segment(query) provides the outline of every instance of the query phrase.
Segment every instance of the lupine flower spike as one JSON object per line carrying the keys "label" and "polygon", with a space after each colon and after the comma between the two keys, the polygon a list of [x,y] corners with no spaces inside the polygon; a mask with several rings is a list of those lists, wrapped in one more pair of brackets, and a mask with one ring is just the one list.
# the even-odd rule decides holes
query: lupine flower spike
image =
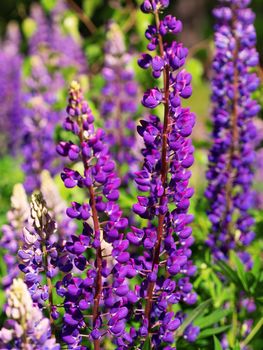
{"label": "lupine flower spike", "polygon": [[0,116],[0,154],[9,153],[15,154],[19,150],[23,120],[22,95],[21,83],[22,57],[19,51],[21,38],[20,37],[19,29],[16,23],[10,22],[7,28],[7,32],[5,40],[0,42],[0,99],[1,103]]}
{"label": "lupine flower spike", "polygon": [[62,333],[63,340],[73,348],[80,349],[83,337],[93,343],[95,350],[99,350],[102,342],[107,338],[118,337],[124,333],[129,304],[137,300],[135,294],[129,290],[127,279],[132,278],[136,273],[128,252],[128,240],[124,239],[122,233],[127,225],[127,219],[122,217],[122,213],[117,203],[119,192],[120,181],[115,172],[115,164],[112,160],[109,151],[109,147],[104,143],[105,133],[102,129],[94,130],[94,118],[88,104],[84,99],[79,84],[73,81],[69,91],[68,116],[65,121],[64,128],[77,136],[78,142],[61,142],[57,147],[58,153],[72,161],[81,161],[83,168],[81,173],[69,167],[65,168],[61,176],[67,188],[79,187],[83,190],[89,201],[82,203],[74,202],[67,210],[68,217],[82,221],[84,231],[78,236],[74,235],[67,245],[68,252],[75,256],[74,261],[75,269],[84,272],[83,277],[77,277],[73,274],[67,274],[62,281],[57,283],[57,293],[64,297],[65,312]]}
{"label": "lupine flower spike", "polygon": [[[22,136],[22,147],[24,159],[22,167],[26,176],[24,184],[27,192],[31,194],[35,190],[40,188],[40,178],[42,170],[48,170],[53,177],[59,170],[55,148],[50,146],[54,141],[55,126],[62,120],[62,111],[57,108],[60,101],[60,94],[63,90],[65,86],[65,73],[62,68],[65,67],[73,69],[75,75],[79,75],[87,70],[86,63],[81,55],[81,48],[70,35],[65,36],[60,28],[61,12],[60,16],[55,9],[49,21],[42,8],[37,4],[33,4],[31,11],[31,16],[36,25],[36,30],[29,41],[30,61],[31,70],[24,84],[24,120]],[[81,59],[76,61],[76,56]]]}
{"label": "lupine flower spike", "polygon": [[7,291],[6,295],[7,299],[7,303],[5,307],[5,311],[8,318],[0,332],[0,345],[1,349],[23,349],[32,350],[36,349],[55,350],[60,350],[60,345],[56,343],[55,338],[51,337],[51,327],[48,319],[44,317],[39,308],[34,305],[26,285],[21,279],[14,279],[13,283]]}
{"label": "lupine flower spike", "polygon": [[[208,213],[212,226],[207,241],[208,246],[212,249],[214,260],[228,260],[231,251],[236,251],[247,270],[252,268],[252,260],[249,254],[245,249],[252,241],[255,235],[252,228],[254,221],[248,210],[254,206],[254,194],[252,188],[253,176],[253,169],[256,157],[255,150],[255,141],[257,134],[254,122],[255,116],[260,112],[260,107],[251,95],[258,87],[260,82],[254,68],[259,64],[259,58],[256,49],[256,35],[253,23],[255,16],[251,9],[247,8],[251,0],[230,0],[226,1],[219,1],[220,5],[213,11],[216,19],[215,34],[215,54],[213,62],[212,97],[213,109],[212,113],[213,119],[213,143],[209,156],[209,168],[207,172],[208,185],[206,193],[210,205]],[[243,292],[238,291],[240,298],[238,309],[244,308],[249,313],[255,311],[255,304],[252,298],[245,298]],[[227,336],[223,336],[222,343],[224,349],[228,348]],[[243,325],[251,329],[252,320],[246,320]],[[242,329],[238,336],[245,337]]]}
{"label": "lupine flower spike", "polygon": [[103,102],[101,108],[102,116],[106,119],[105,126],[107,130],[107,141],[110,145],[110,149],[113,157],[118,165],[119,173],[122,178],[122,183],[127,186],[127,182],[134,172],[138,169],[139,155],[139,149],[136,155],[136,127],[134,118],[138,108],[138,86],[134,79],[134,73],[130,63],[132,56],[126,52],[124,38],[121,30],[116,23],[112,22],[108,25],[107,40],[105,47],[105,61],[102,73],[106,83],[102,90]]}
{"label": "lupine flower spike", "polygon": [[207,178],[209,182],[206,195],[210,202],[209,217],[212,224],[211,231],[207,242],[213,251],[215,259],[228,259],[230,250],[235,250],[247,268],[251,268],[251,260],[244,248],[250,244],[255,235],[252,228],[254,221],[248,211],[253,205],[253,193],[252,189],[253,173],[253,167],[255,159],[254,140],[256,136],[256,129],[253,122],[254,117],[258,114],[260,107],[250,96],[259,86],[259,79],[253,69],[258,65],[259,59],[255,46],[256,42],[256,34],[253,24],[255,17],[254,13],[248,7],[250,0],[222,1],[222,5],[214,10],[214,15],[217,21],[215,28],[215,44],[216,50],[213,63],[212,97],[214,126],[213,133],[213,144],[209,156],[209,169],[207,173]]}
{"label": "lupine flower spike", "polygon": [[21,261],[20,268],[25,275],[25,281],[31,294],[33,301],[41,308],[48,304],[48,308],[51,322],[53,322],[52,316],[53,296],[52,278],[54,275],[54,268],[50,262],[50,258],[57,254],[56,250],[51,245],[50,240],[56,229],[56,224],[49,214],[46,205],[46,203],[41,193],[33,193],[30,205],[33,228],[25,228],[24,230],[23,245],[19,251],[18,254]]}
{"label": "lupine flower spike", "polygon": [[8,224],[2,225],[2,237],[0,241],[0,246],[5,249],[5,252],[3,258],[5,262],[7,270],[7,274],[2,280],[2,284],[5,289],[11,285],[14,278],[18,277],[20,271],[18,267],[17,254],[19,247],[22,243],[23,239],[23,231],[25,227],[29,225],[30,211],[29,204],[27,198],[24,188],[22,184],[16,184],[13,189],[13,193],[11,199],[11,208],[7,214]]}
{"label": "lupine flower spike", "polygon": [[[191,176],[189,168],[194,162],[193,153],[194,149],[189,138],[195,122],[195,116],[189,109],[181,107],[181,99],[191,97],[191,76],[183,67],[188,51],[182,44],[176,41],[169,43],[165,41],[166,33],[177,34],[182,30],[182,22],[169,14],[160,20],[160,13],[169,5],[169,1],[145,0],[140,8],[146,13],[152,13],[155,19],[155,24],[148,27],[145,34],[149,42],[147,47],[150,52],[142,55],[138,62],[143,69],[151,68],[153,77],[157,79],[162,79],[162,88],[154,87],[145,92],[141,103],[146,107],[152,109],[160,105],[163,107],[164,115],[162,122],[156,115],[150,115],[148,119],[141,121],[138,131],[144,141],[145,147],[142,152],[144,157],[143,169],[135,174],[135,180],[139,190],[145,193],[138,197],[138,202],[133,207],[134,212],[147,221],[147,225],[143,228],[133,227],[127,237],[132,244],[142,248],[142,256],[136,259],[136,268],[142,279],[142,283],[134,288],[141,299],[141,309],[143,309],[140,326],[135,343],[142,345],[147,338],[154,349],[175,349],[175,332],[181,325],[185,316],[180,312],[176,314],[171,310],[172,305],[180,303],[194,304],[196,300],[196,294],[192,292],[192,285],[190,281],[196,270],[191,261],[191,252],[190,247],[193,243],[192,230],[188,225],[193,220],[193,216],[187,213],[193,191],[189,186],[189,180]],[[198,334],[199,330],[191,325],[185,331],[185,338],[193,342]]]}

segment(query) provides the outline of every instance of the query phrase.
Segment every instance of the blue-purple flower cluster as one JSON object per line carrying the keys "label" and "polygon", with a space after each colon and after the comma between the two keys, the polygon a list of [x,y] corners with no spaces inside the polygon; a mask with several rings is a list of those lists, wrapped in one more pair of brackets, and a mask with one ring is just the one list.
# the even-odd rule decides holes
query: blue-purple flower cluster
{"label": "blue-purple flower cluster", "polygon": [[[122,32],[116,23],[112,22],[108,26],[107,41],[105,45],[105,58],[104,67],[102,73],[106,82],[102,90],[103,102],[101,108],[102,115],[105,119],[105,127],[107,130],[107,141],[110,145],[110,150],[115,161],[119,163],[120,171],[120,175],[123,179],[123,184],[127,183],[128,179],[138,168],[138,153],[136,147],[136,142],[135,131],[136,129],[134,117],[138,108],[137,93],[138,95],[138,86],[134,79],[134,73],[130,64],[132,56],[127,53]],[[120,169],[124,165],[124,172]]]}
{"label": "blue-purple flower cluster", "polygon": [[49,19],[38,4],[33,4],[31,11],[31,16],[36,25],[36,30],[29,41],[30,63],[31,69],[29,77],[25,78],[24,87],[25,92],[24,97],[25,111],[24,109],[23,143],[22,148],[24,159],[23,167],[26,177],[24,185],[28,193],[32,193],[36,189],[40,189],[40,175],[42,170],[49,170],[52,176],[58,172],[55,147],[50,147],[54,142],[54,133],[56,125],[62,120],[62,112],[58,106],[60,99],[60,94],[63,90],[65,86],[64,68],[74,67],[76,75],[87,71],[87,67],[84,57],[80,58],[82,51],[80,46],[75,42],[71,36],[62,34],[60,20],[63,13],[58,14],[55,7]]}
{"label": "blue-purple flower cluster", "polygon": [[33,4],[31,8],[31,17],[35,23],[36,28],[33,34],[29,40],[29,51],[31,55],[39,54],[39,50],[42,49],[49,48],[53,53],[53,58],[57,58],[59,61],[59,67],[77,67],[78,72],[86,74],[88,68],[86,58],[79,42],[68,33],[64,33],[67,31],[62,26],[63,22],[65,22],[66,14],[68,8],[65,0],[60,0],[56,2],[56,4],[48,17],[39,4]]}
{"label": "blue-purple flower cluster", "polygon": [[19,270],[17,258],[17,254],[19,247],[22,243],[23,239],[23,232],[24,228],[28,226],[29,222],[30,215],[30,211],[29,206],[24,188],[21,184],[16,184],[14,187],[11,199],[11,207],[7,214],[8,224],[2,225],[2,236],[0,241],[0,245],[4,250],[3,259],[5,263],[6,267],[6,276],[3,277],[2,281],[2,285],[4,289],[8,288],[12,283],[15,278],[19,276]]}
{"label": "blue-purple flower cluster", "polygon": [[79,187],[85,191],[89,201],[84,203],[72,202],[71,207],[67,209],[68,216],[82,222],[83,228],[81,235],[73,235],[66,247],[69,253],[74,255],[74,268],[83,273],[81,278],[71,273],[67,274],[62,281],[57,283],[57,293],[64,298],[65,315],[63,321],[62,338],[71,348],[81,349],[81,340],[83,335],[93,342],[95,350],[99,349],[102,336],[118,337],[125,331],[125,320],[128,314],[127,306],[137,300],[135,293],[129,290],[128,279],[133,277],[136,273],[129,254],[127,250],[129,243],[122,234],[128,223],[127,219],[123,218],[118,204],[120,180],[115,174],[115,164],[112,160],[109,151],[109,147],[104,141],[106,135],[104,131],[100,129],[94,130],[94,118],[77,82],[72,82],[67,110],[68,114],[63,127],[73,133],[73,138],[77,136],[77,142],[61,142],[57,147],[58,153],[64,157],[68,157],[71,162],[82,161],[83,171],[79,172],[70,167],[66,167],[61,175],[63,181],[67,188]]}
{"label": "blue-purple flower cluster", "polygon": [[[51,243],[50,238],[55,232],[56,228],[56,224],[49,214],[44,200],[41,193],[34,193],[30,204],[32,223],[32,228],[25,228],[23,234],[23,239],[18,254],[21,262],[19,266],[20,270],[24,273],[24,279],[32,298],[34,304],[41,308],[44,306],[48,299],[52,297],[52,292],[50,283],[51,279],[55,274],[54,268],[50,262],[50,258],[56,259],[58,253],[56,248]],[[50,313],[51,311],[52,303],[50,299],[49,301]],[[43,276],[45,276],[44,283],[43,280]]]}
{"label": "blue-purple flower cluster", "polygon": [[0,139],[0,153],[3,154],[7,152],[12,153],[17,153],[20,144],[21,136],[23,113],[22,114],[21,87],[22,56],[19,51],[20,43],[20,35],[18,26],[14,23],[11,22],[8,27],[5,40],[0,43],[0,99],[1,103],[0,116],[0,128],[1,132]]}
{"label": "blue-purple flower cluster", "polygon": [[253,23],[255,16],[251,9],[247,8],[250,2],[249,0],[222,1],[222,5],[214,10],[214,15],[217,21],[215,29],[215,44],[216,50],[213,63],[212,97],[213,107],[213,144],[209,156],[209,169],[207,173],[208,185],[205,196],[210,200],[209,216],[212,226],[207,242],[213,251],[215,259],[228,259],[230,250],[233,249],[239,252],[239,256],[248,269],[252,264],[249,254],[243,250],[253,240],[255,235],[252,229],[254,220],[249,213],[249,209],[253,206],[253,193],[252,189],[253,173],[253,167],[255,160],[255,154],[253,141],[256,136],[256,130],[253,120],[260,110],[258,103],[250,96],[257,88],[259,84],[259,79],[253,69],[259,62],[258,54],[255,47],[256,43],[256,35]]}
{"label": "blue-purple flower cluster", "polygon": [[[160,20],[159,13],[169,5],[169,1],[151,1],[145,0],[141,6],[142,12],[154,14],[156,24],[148,26],[145,34],[149,42],[147,47],[150,52],[142,55],[138,62],[143,69],[151,68],[153,77],[157,79],[162,77],[163,88],[155,87],[145,92],[141,103],[146,107],[152,109],[159,105],[163,105],[164,117],[162,121],[155,115],[150,115],[146,120],[141,120],[138,132],[144,141],[145,147],[142,151],[144,162],[142,170],[135,173],[135,181],[143,194],[138,197],[138,202],[133,207],[133,211],[142,218],[147,220],[147,224],[144,228],[133,227],[127,237],[132,244],[141,248],[141,256],[135,256],[136,269],[142,278],[141,284],[136,286],[136,291],[141,300],[142,308],[141,326],[136,337],[151,338],[151,344],[157,349],[175,349],[175,332],[183,322],[184,316],[180,313],[176,314],[170,310],[174,304],[183,303],[190,305],[194,304],[196,300],[196,294],[192,292],[190,277],[194,275],[196,269],[191,260],[191,251],[190,247],[193,243],[192,230],[189,226],[194,217],[187,213],[194,190],[188,186],[191,175],[190,168],[194,161],[193,154],[194,149],[189,138],[195,122],[195,115],[187,108],[182,108],[181,99],[191,97],[191,76],[183,67],[188,51],[182,44],[176,41],[166,42],[165,38],[167,33],[178,34],[182,29],[182,23],[170,14]],[[190,325],[185,334],[185,338],[192,342],[198,334],[199,329]]]}

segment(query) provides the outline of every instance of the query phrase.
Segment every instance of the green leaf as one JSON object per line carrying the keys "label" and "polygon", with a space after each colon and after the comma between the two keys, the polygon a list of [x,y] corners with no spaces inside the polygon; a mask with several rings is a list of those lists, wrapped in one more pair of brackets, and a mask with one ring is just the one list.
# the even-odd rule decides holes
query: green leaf
{"label": "green leaf", "polygon": [[143,346],[142,350],[151,350],[151,340],[149,336],[148,336],[145,341]]}
{"label": "green leaf", "polygon": [[89,1],[91,0],[85,0],[83,4],[83,8],[85,13],[88,17],[92,17],[95,12],[96,9],[100,6],[101,6],[102,2],[101,0],[95,0]]}
{"label": "green leaf", "polygon": [[185,320],[182,324],[178,329],[175,334],[176,337],[179,337],[183,335],[184,331],[187,327],[190,324],[198,317],[204,313],[207,308],[211,303],[212,300],[210,299],[205,301],[198,306],[187,316]]}
{"label": "green leaf", "polygon": [[263,303],[263,296],[259,296],[261,297],[256,297],[256,300],[261,303]]}
{"label": "green leaf", "polygon": [[259,280],[261,272],[261,260],[259,256],[257,256],[254,260],[252,269],[251,270],[252,274],[255,276],[256,280]]}
{"label": "green leaf", "polygon": [[220,342],[215,336],[213,336],[214,340],[214,350],[223,350]]}
{"label": "green leaf", "polygon": [[217,264],[219,267],[222,273],[227,277],[235,284],[238,286],[242,287],[242,284],[239,278],[238,277],[236,272],[232,269],[226,263],[222,261],[218,261]]}
{"label": "green leaf", "polygon": [[41,0],[41,3],[44,8],[47,12],[49,12],[54,8],[56,4],[56,0]]}
{"label": "green leaf", "polygon": [[234,350],[241,350],[240,345],[237,341],[233,349]]}
{"label": "green leaf", "polygon": [[198,319],[195,321],[195,325],[200,327],[201,329],[212,325],[218,322],[231,313],[231,310],[221,310],[221,309],[213,312],[209,315]]}
{"label": "green leaf", "polygon": [[205,338],[213,335],[222,333],[226,331],[231,328],[231,325],[226,325],[228,326],[224,326],[211,328],[206,329],[201,332],[200,333],[198,338],[200,339],[201,338]]}
{"label": "green leaf", "polygon": [[243,264],[237,255],[234,251],[231,251],[231,256],[233,259],[235,263],[237,270],[237,274],[244,288],[244,290],[248,292],[248,283],[246,275],[246,272]]}

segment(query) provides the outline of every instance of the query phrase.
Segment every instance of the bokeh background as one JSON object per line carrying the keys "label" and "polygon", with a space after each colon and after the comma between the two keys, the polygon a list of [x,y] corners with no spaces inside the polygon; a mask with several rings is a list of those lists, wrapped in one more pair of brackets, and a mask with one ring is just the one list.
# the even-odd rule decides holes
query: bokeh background
{"label": "bokeh background", "polygon": [[[189,49],[189,57],[187,63],[187,68],[193,75],[193,96],[186,102],[197,115],[197,122],[193,135],[193,139],[196,149],[192,183],[195,188],[196,194],[192,201],[191,211],[195,214],[194,233],[196,244],[194,250],[194,256],[199,268],[199,277],[196,282],[196,288],[203,292],[203,298],[211,296],[218,305],[224,302],[224,295],[229,292],[220,288],[209,295],[209,286],[213,285],[213,276],[206,264],[204,242],[209,230],[209,224],[206,214],[207,204],[203,195],[206,186],[205,175],[207,164],[207,151],[210,145],[211,120],[210,115],[210,94],[209,79],[211,75],[211,63],[213,52],[213,23],[212,10],[218,1],[212,0],[171,0],[170,12],[182,20],[184,28],[180,38]],[[148,73],[141,70],[136,64],[139,53],[145,50],[146,44],[144,34],[149,18],[138,11],[139,1],[128,0],[124,1],[116,0],[70,0],[66,1],[68,7],[57,23],[64,35],[71,37],[82,51],[87,69],[78,74],[87,97],[94,111],[97,125],[104,125],[99,112],[101,92],[104,82],[101,72],[104,60],[104,46],[107,39],[107,24],[111,21],[115,21],[121,28],[129,52],[132,56],[132,66],[142,91],[152,85],[152,79]],[[1,56],[10,24],[16,23],[21,36],[17,49],[21,58],[20,73],[21,91],[25,91],[29,75],[32,68],[32,54],[29,43],[38,24],[33,19],[31,13],[32,5],[36,3],[42,7],[48,19],[58,1],[54,0],[2,0],[0,4],[0,35],[2,43],[0,51]],[[10,205],[10,198],[14,184],[24,181],[24,173],[21,166],[24,162],[19,139],[10,141],[10,130],[14,130],[19,126],[12,124],[1,112],[0,129],[0,226],[7,222],[6,214]],[[254,242],[249,249],[253,257],[262,257],[263,240],[261,234],[263,230],[263,185],[262,181],[263,171],[263,123],[261,114],[256,121],[259,133],[257,144],[258,159],[256,172],[255,189],[257,193],[256,207],[252,210],[256,221],[255,229],[257,236]],[[252,0],[252,7],[257,16],[255,24],[258,37],[258,49],[260,53],[260,61],[263,66],[263,0]],[[73,62],[63,73],[64,85],[60,87],[56,109],[63,111],[66,105],[66,99],[67,89],[71,79],[77,75]],[[253,349],[262,350],[262,333],[259,332],[253,341]],[[63,198],[70,199],[68,193],[63,190],[59,175],[55,175],[55,180]],[[263,92],[261,88],[254,96],[263,106]],[[125,198],[123,204],[129,211],[129,205],[133,202],[133,198]],[[0,109],[5,105],[7,98],[0,94]],[[5,275],[5,266],[0,262],[0,274]],[[4,295],[0,293],[0,307],[4,301]],[[5,96],[12,98],[12,87]],[[58,130],[54,135],[54,146],[59,134]],[[143,114],[143,108],[139,107],[138,118]],[[263,71],[259,66],[258,72],[263,80]],[[5,86],[5,81],[0,77],[0,85]],[[0,70],[5,70],[9,67],[1,65]],[[23,105],[24,101],[18,101],[17,105]],[[47,64],[53,58],[47,57]],[[39,52],[35,52],[33,56],[37,56]],[[15,142],[17,146],[13,147]]]}

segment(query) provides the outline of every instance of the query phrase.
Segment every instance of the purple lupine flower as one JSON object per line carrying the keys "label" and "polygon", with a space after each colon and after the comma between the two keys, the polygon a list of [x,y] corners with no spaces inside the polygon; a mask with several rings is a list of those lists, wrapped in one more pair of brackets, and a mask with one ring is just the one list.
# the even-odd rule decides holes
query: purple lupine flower
{"label": "purple lupine flower", "polygon": [[65,30],[62,29],[62,24],[67,8],[66,1],[62,0],[56,2],[55,6],[51,12],[48,18],[40,5],[34,3],[31,8],[31,17],[35,22],[37,28],[29,40],[29,50],[31,54],[38,55],[40,49],[47,48],[51,49],[58,58],[60,67],[77,67],[78,72],[85,74],[87,73],[87,62],[81,47],[81,43],[79,43],[69,34],[65,34]]}
{"label": "purple lupine flower", "polygon": [[[59,112],[52,110],[53,106],[52,102],[46,100],[43,91],[43,95],[34,96],[35,92],[33,93],[29,93],[26,97],[26,102],[24,119],[23,136],[22,148],[24,159],[22,166],[23,171],[26,175],[24,185],[28,193],[32,193],[34,189],[40,188],[40,176],[43,169],[49,170],[53,176],[57,171],[55,146],[51,147],[54,142],[53,137],[55,126],[60,117]],[[41,70],[41,76],[47,78],[47,81],[52,81],[45,69]],[[43,63],[39,61],[35,61],[36,65],[42,66]],[[51,85],[45,85],[47,89]],[[42,90],[39,86],[39,92]]]}
{"label": "purple lupine flower", "polygon": [[16,23],[11,22],[8,26],[5,40],[0,43],[1,50],[0,51],[0,98],[1,102],[0,119],[0,128],[1,132],[0,147],[2,155],[4,152],[15,153],[18,151],[21,139],[21,135],[23,115],[21,96],[21,81],[22,61],[22,57],[19,52],[20,42],[20,36],[19,29]]}
{"label": "purple lupine flower", "polygon": [[[101,111],[102,115],[105,119],[105,127],[107,131],[106,141],[110,144],[110,148],[113,158],[119,165],[123,184],[127,184],[128,178],[137,170],[138,156],[136,153],[136,138],[135,133],[136,129],[134,117],[138,108],[138,97],[137,99],[138,87],[134,79],[134,73],[130,64],[132,56],[125,51],[125,45],[123,36],[120,29],[116,23],[112,22],[108,25],[107,40],[105,46],[105,58],[104,67],[102,73],[105,80],[105,84],[102,90],[102,95],[103,99],[101,107]],[[124,172],[122,170],[122,165],[126,165]],[[127,164],[129,171],[126,170]]]}
{"label": "purple lupine flower", "polygon": [[[157,349],[174,349],[175,333],[182,323],[185,316],[170,311],[173,304],[184,303],[191,305],[195,303],[197,295],[192,291],[190,280],[196,270],[191,261],[191,251],[190,247],[193,243],[192,231],[188,224],[192,222],[193,218],[188,212],[191,197],[194,190],[188,186],[191,175],[190,168],[194,161],[193,154],[194,149],[189,138],[195,122],[195,117],[188,108],[183,108],[181,104],[181,98],[188,98],[191,94],[191,75],[182,69],[187,55],[187,51],[182,44],[175,41],[169,43],[165,41],[165,33],[178,33],[182,26],[181,22],[174,17],[169,15],[159,20],[159,14],[162,9],[168,6],[169,1],[146,1],[141,6],[143,12],[152,12],[157,24],[149,26],[146,32],[146,36],[150,43],[148,47],[152,54],[143,54],[138,64],[143,68],[151,67],[153,76],[157,78],[162,77],[163,83],[163,88],[152,88],[146,91],[141,103],[152,110],[160,104],[164,110],[164,117],[163,121],[153,114],[146,119],[141,121],[138,130],[139,135],[143,138],[145,146],[142,151],[144,162],[142,170],[135,173],[135,181],[142,194],[138,197],[138,201],[133,207],[133,211],[142,218],[148,220],[144,228],[133,227],[127,236],[130,243],[142,248],[140,257],[135,257],[135,267],[142,280],[135,288],[140,303],[141,325],[133,340],[136,345],[143,346],[144,339],[150,338],[151,346]],[[191,325],[186,331],[185,338],[193,342],[198,334],[198,329]],[[129,349],[128,341],[118,337],[117,342],[121,349]],[[154,53],[155,48],[158,53]]]}
{"label": "purple lupine flower", "polygon": [[70,35],[70,29],[65,30],[62,27],[63,20],[65,23],[65,14],[68,10],[67,1],[63,0],[59,0],[51,12],[51,16],[52,22],[50,27],[51,41],[50,45],[54,51],[60,54],[60,63],[61,67],[77,67],[79,74],[87,75],[88,70],[88,66],[87,59],[82,48],[82,41],[80,37],[77,38]]}
{"label": "purple lupine flower", "polygon": [[255,187],[256,191],[255,200],[255,208],[263,210],[263,190],[261,185],[262,181],[263,171],[263,146],[262,148],[263,142],[263,120],[259,118],[255,120],[255,124],[257,128],[257,136],[254,141],[255,146],[257,151],[256,154],[256,164],[257,166],[255,174]]}
{"label": "purple lupine flower", "polygon": [[[8,224],[2,225],[2,237],[0,241],[0,246],[6,250],[3,257],[6,265],[7,273],[2,280],[2,284],[5,289],[10,286],[14,278],[18,277],[20,271],[18,265],[19,263],[17,255],[19,247],[23,246],[24,236],[33,238],[32,244],[34,241],[34,235],[28,235],[28,230],[31,230],[32,222],[30,218],[30,209],[26,194],[23,185],[17,183],[14,187],[11,199],[11,208],[7,214]],[[49,242],[52,247],[52,252],[54,267],[58,267],[55,262],[63,255],[65,255],[64,249],[67,241],[70,236],[76,232],[76,225],[66,216],[66,205],[59,195],[57,188],[53,180],[47,171],[43,171],[41,174],[41,188],[43,191],[43,196],[47,203],[47,207],[53,220],[57,221],[57,230],[49,237]],[[67,256],[67,261],[64,257],[65,262],[69,262],[71,257]]]}
{"label": "purple lupine flower", "polygon": [[51,327],[48,319],[44,317],[42,313],[38,307],[34,306],[29,292],[25,283],[20,279],[14,279],[12,284],[6,292],[7,302],[5,306],[5,311],[8,318],[5,322],[3,327],[0,331],[0,345],[1,349],[26,349],[31,350],[35,349],[58,350],[60,349],[60,345],[56,343],[55,338],[51,337]]}
{"label": "purple lupine flower", "polygon": [[26,176],[25,183],[25,187],[28,193],[32,193],[34,189],[40,188],[40,175],[42,170],[47,169],[53,177],[58,172],[55,146],[51,146],[54,142],[54,133],[56,125],[62,120],[62,111],[57,108],[60,98],[60,92],[64,89],[65,83],[63,68],[68,67],[74,68],[77,75],[86,72],[87,67],[82,56],[79,63],[77,60],[80,56],[81,50],[80,46],[69,36],[64,36],[61,29],[60,22],[62,14],[59,14],[54,8],[54,13],[49,19],[39,5],[34,4],[31,10],[31,17],[36,23],[36,30],[29,41],[29,45],[31,70],[29,76],[25,80],[25,85],[24,104],[25,102],[23,137],[23,143],[22,147],[24,158],[24,162],[22,167]]}
{"label": "purple lupine flower", "polygon": [[[30,205],[32,223],[32,227],[24,229],[23,240],[23,244],[19,250],[18,255],[21,262],[19,266],[20,270],[24,273],[24,280],[31,294],[34,304],[41,308],[45,305],[47,299],[49,304],[49,312],[51,315],[51,309],[53,305],[52,298],[53,293],[52,288],[52,278],[55,274],[55,268],[52,263],[52,258],[56,258],[58,252],[52,245],[50,238],[53,236],[56,229],[56,224],[49,214],[46,205],[46,203],[41,193],[33,193]],[[45,275],[45,284],[42,280]]]}
{"label": "purple lupine flower", "polygon": [[[84,99],[78,83],[73,81],[70,86],[68,107],[67,108],[68,116],[64,124],[65,129],[78,136],[79,140],[77,144],[61,141],[57,148],[58,153],[64,157],[69,157],[72,164],[72,156],[71,151],[78,153],[78,159],[74,156],[74,161],[81,161],[83,165],[82,173],[66,167],[60,176],[67,188],[80,187],[88,194],[88,200],[84,203],[73,202],[66,212],[69,216],[82,222],[83,226],[81,235],[72,235],[71,239],[67,244],[67,251],[74,256],[74,268],[82,272],[82,277],[71,273],[67,274],[57,285],[57,293],[64,298],[65,314],[63,320],[62,337],[63,341],[73,348],[81,348],[82,338],[81,331],[94,345],[94,349],[99,349],[103,336],[111,337],[119,337],[125,330],[125,320],[128,314],[128,307],[137,300],[136,294],[129,290],[128,279],[135,275],[134,265],[127,250],[129,243],[123,236],[122,232],[127,226],[127,219],[122,217],[122,212],[117,203],[119,195],[118,189],[121,182],[115,172],[115,164],[111,159],[109,148],[105,143],[105,132],[100,129],[95,130],[93,123],[94,118],[88,104]],[[92,317],[90,321],[85,316],[85,310],[90,310]]]}
{"label": "purple lupine flower", "polygon": [[0,241],[0,246],[6,250],[3,256],[6,266],[6,270],[7,274],[3,277],[2,282],[3,288],[5,289],[11,285],[14,278],[18,277],[20,271],[19,270],[17,262],[17,254],[19,246],[22,242],[23,235],[23,231],[24,227],[28,225],[28,221],[30,217],[30,211],[29,206],[24,188],[21,184],[17,184],[14,186],[13,193],[11,199],[11,208],[7,214],[8,224],[2,226],[2,237]]}
{"label": "purple lupine flower", "polygon": [[209,156],[209,168],[207,174],[208,186],[205,194],[211,204],[208,213],[212,226],[207,242],[211,248],[216,259],[228,259],[230,250],[236,250],[244,264],[249,269],[252,263],[247,253],[243,252],[244,248],[250,244],[255,235],[252,229],[254,221],[248,211],[254,204],[252,187],[253,175],[253,167],[255,160],[255,154],[253,141],[256,136],[256,130],[253,120],[261,108],[250,94],[258,88],[259,80],[256,73],[250,70],[258,64],[258,54],[255,47],[256,41],[256,34],[253,24],[255,16],[251,9],[247,8],[250,1],[233,0],[224,5],[220,6],[213,11],[217,21],[215,28],[215,45],[216,49],[213,64],[214,73],[212,83],[213,120],[214,124],[213,133],[213,144]]}

